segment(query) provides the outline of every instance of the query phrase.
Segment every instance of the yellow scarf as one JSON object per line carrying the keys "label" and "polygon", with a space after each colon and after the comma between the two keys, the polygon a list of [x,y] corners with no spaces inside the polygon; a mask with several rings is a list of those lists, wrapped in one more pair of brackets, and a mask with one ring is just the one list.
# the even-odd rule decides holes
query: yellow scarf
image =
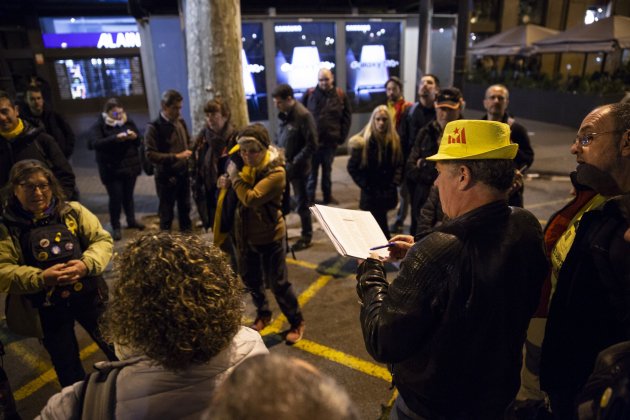
{"label": "yellow scarf", "polygon": [[18,118],[18,123],[16,127],[12,130],[7,132],[3,131],[0,131],[0,135],[6,139],[7,140],[11,140],[15,138],[19,135],[21,134],[24,129],[24,125],[22,120]]}
{"label": "yellow scarf", "polygon": [[[217,246],[221,246],[229,234],[221,231],[221,218],[223,203],[228,189],[222,188],[219,193],[215,215],[213,223],[213,243]],[[256,174],[257,171],[267,166],[270,160],[270,152],[267,150],[261,164],[255,167],[245,165],[239,174],[242,180],[250,185],[254,185]],[[233,154],[239,150],[239,145],[235,145],[229,152],[229,154]]]}

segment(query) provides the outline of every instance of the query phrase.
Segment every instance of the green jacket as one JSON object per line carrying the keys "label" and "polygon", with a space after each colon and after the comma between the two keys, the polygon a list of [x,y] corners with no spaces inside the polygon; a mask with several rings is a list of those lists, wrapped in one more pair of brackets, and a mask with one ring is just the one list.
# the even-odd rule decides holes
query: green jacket
{"label": "green jacket", "polygon": [[[44,290],[43,269],[25,265],[17,233],[10,230],[7,224],[22,224],[22,229],[28,229],[29,223],[16,217],[11,211],[7,209],[0,224],[0,293],[8,293],[6,308],[7,324],[12,331],[18,334],[42,338],[42,333],[37,309],[33,308],[29,300],[23,295],[35,293]],[[87,277],[102,275],[113,254],[113,242],[109,233],[104,230],[97,217],[78,202],[68,202],[61,212],[61,220],[72,230],[73,225],[77,226],[77,234],[81,243],[87,245],[80,259],[86,266],[88,270]]]}

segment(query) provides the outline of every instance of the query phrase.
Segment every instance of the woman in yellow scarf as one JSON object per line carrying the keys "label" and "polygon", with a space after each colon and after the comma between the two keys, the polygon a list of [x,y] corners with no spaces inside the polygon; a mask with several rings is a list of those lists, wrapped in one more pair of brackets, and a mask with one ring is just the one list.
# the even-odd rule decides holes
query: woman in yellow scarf
{"label": "woman in yellow scarf", "polygon": [[[292,344],[300,340],[304,331],[304,322],[295,293],[289,281],[285,258],[286,252],[283,243],[286,228],[281,209],[282,196],[286,183],[285,161],[283,151],[271,146],[268,131],[262,124],[252,124],[238,134],[238,144],[244,165],[240,172],[234,163],[228,164],[229,183],[235,192],[239,201],[235,215],[234,234],[238,256],[239,273],[251,295],[257,310],[257,316],[251,328],[261,332],[270,322],[272,314],[265,294],[264,277],[268,279],[277,302],[290,324],[290,329],[286,336],[287,343]],[[224,178],[223,185],[228,184]]]}

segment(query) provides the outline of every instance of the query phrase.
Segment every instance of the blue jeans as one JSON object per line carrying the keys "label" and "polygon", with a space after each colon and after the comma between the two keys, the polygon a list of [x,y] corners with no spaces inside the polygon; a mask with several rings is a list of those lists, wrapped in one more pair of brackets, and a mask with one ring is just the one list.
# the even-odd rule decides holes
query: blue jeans
{"label": "blue jeans", "polygon": [[336,151],[336,147],[319,147],[312,157],[312,169],[307,182],[307,191],[309,199],[313,204],[315,198],[317,186],[319,167],[321,166],[322,170],[321,187],[323,195],[323,200],[325,203],[329,202],[332,196],[332,183],[331,179],[332,167]]}

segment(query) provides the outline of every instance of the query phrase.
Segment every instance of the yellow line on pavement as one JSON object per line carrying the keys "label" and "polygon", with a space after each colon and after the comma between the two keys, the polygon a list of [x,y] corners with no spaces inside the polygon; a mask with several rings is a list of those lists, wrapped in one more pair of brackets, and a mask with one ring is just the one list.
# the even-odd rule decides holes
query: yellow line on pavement
{"label": "yellow line on pavement", "polygon": [[342,352],[306,339],[301,340],[292,346],[298,348],[312,354],[316,355],[374,377],[390,382],[392,378],[390,372],[385,368],[372,363]]}
{"label": "yellow line on pavement", "polygon": [[44,372],[50,368],[50,363],[47,363],[33,351],[21,341],[14,341],[6,346],[6,351],[19,356],[20,361],[29,369],[33,370],[37,372]]}
{"label": "yellow line on pavement", "polygon": [[[17,390],[14,394],[16,401],[19,401],[26,398],[57,378],[56,373],[52,367],[42,374]],[[99,350],[98,346],[94,342],[80,351],[80,357],[82,361],[94,354]]]}
{"label": "yellow line on pavement", "polygon": [[301,260],[297,260],[287,257],[286,262],[290,264],[295,265],[306,268],[315,270],[318,266],[318,264],[315,264],[307,261]]}
{"label": "yellow line on pavement", "polygon": [[390,399],[387,404],[387,407],[392,407],[395,401],[398,396],[398,392],[396,388],[395,388]]}
{"label": "yellow line on pavement", "polygon": [[[320,290],[334,277],[328,275],[320,276],[320,277],[309,286],[298,298],[299,307],[304,307],[315,295]],[[280,332],[283,325],[287,320],[285,316],[281,314],[269,325],[265,329],[261,331],[261,335],[266,335]]]}

